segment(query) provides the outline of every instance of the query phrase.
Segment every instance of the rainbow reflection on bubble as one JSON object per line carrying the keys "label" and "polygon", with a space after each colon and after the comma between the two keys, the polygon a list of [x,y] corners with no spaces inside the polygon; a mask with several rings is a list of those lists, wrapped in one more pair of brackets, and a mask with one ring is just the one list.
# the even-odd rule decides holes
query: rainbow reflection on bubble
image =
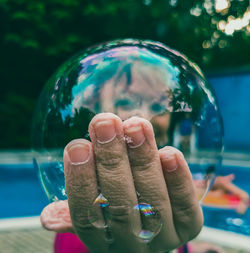
{"label": "rainbow reflection on bubble", "polygon": [[95,227],[100,229],[104,229],[108,227],[108,223],[109,223],[111,218],[109,214],[108,207],[109,209],[109,204],[108,200],[104,197],[102,193],[100,193],[96,199],[94,201],[92,205],[88,211],[88,217],[90,224],[91,224]]}
{"label": "rainbow reflection on bubble", "polygon": [[141,224],[138,227],[136,223],[132,228],[132,230],[134,234],[141,242],[145,243],[149,243],[160,231],[162,226],[162,222],[160,214],[156,209],[149,204],[147,203],[139,203],[133,207],[132,215],[134,216],[134,219],[139,216],[141,220]]}
{"label": "rainbow reflection on bubble", "polygon": [[151,205],[145,203],[141,203],[133,207],[135,210],[139,210],[142,214],[143,212],[143,215],[147,217],[147,216],[156,215],[156,213],[151,206]]}
{"label": "rainbow reflection on bubble", "polygon": [[100,193],[99,195],[95,200],[93,204],[95,205],[99,205],[101,208],[108,207],[109,205],[109,203],[107,199]]}

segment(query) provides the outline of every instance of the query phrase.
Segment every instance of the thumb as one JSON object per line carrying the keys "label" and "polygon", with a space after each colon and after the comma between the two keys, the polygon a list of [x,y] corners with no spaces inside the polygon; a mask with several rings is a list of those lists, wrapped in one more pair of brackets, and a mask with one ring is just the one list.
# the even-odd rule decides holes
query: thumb
{"label": "thumb", "polygon": [[40,219],[42,225],[45,229],[56,232],[69,232],[74,233],[74,229],[72,225],[67,199],[63,201],[60,201],[54,202],[46,206],[43,210],[41,214]]}

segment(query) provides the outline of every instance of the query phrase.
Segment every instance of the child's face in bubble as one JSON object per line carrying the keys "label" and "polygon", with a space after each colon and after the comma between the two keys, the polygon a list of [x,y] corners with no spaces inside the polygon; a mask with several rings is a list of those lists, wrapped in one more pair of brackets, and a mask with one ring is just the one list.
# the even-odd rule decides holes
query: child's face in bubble
{"label": "child's face in bubble", "polygon": [[170,94],[170,90],[163,85],[162,84],[162,80],[156,80],[152,78],[158,70],[151,67],[145,68],[143,69],[144,75],[136,74],[138,70],[138,66],[134,66],[131,70],[133,78],[130,84],[128,84],[125,74],[118,84],[115,84],[115,79],[110,79],[102,88],[101,93],[101,105],[104,111],[112,112],[118,115],[121,119],[126,120],[132,115],[136,115],[143,118],[150,120],[154,128],[156,137],[157,145],[161,146],[169,142],[167,132],[170,124],[171,114],[165,110],[167,109],[172,110],[170,105],[172,96]]}

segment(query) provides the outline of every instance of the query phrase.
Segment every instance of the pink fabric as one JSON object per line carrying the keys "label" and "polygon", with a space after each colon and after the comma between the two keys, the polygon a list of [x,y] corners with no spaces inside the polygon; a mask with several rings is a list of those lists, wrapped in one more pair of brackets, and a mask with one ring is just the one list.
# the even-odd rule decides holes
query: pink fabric
{"label": "pink fabric", "polygon": [[90,252],[87,248],[80,240],[75,234],[69,233],[58,233],[55,238],[54,245],[54,253],[90,253]]}
{"label": "pink fabric", "polygon": [[191,253],[192,252],[191,247],[189,243],[186,244],[182,246],[177,249],[177,253]]}

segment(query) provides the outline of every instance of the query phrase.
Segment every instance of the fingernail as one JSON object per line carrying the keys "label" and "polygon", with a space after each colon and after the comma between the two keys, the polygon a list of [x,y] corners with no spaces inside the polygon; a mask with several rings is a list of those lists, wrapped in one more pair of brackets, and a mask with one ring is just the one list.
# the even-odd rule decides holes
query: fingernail
{"label": "fingernail", "polygon": [[71,163],[72,164],[76,165],[81,164],[87,163],[90,157],[90,147],[88,143],[80,142],[75,142],[70,145],[69,146],[66,151],[67,151],[68,156]]}
{"label": "fingernail", "polygon": [[171,172],[175,171],[178,167],[178,165],[175,154],[167,154],[161,158],[161,161],[163,169],[164,169],[169,172]]}
{"label": "fingernail", "polygon": [[103,144],[111,142],[116,136],[116,132],[114,122],[113,120],[103,120],[96,123],[94,127],[97,140],[99,143]]}
{"label": "fingernail", "polygon": [[145,136],[141,125],[137,125],[139,126],[135,126],[125,129],[126,139],[127,143],[130,148],[135,148],[140,146],[144,143],[145,139]]}

